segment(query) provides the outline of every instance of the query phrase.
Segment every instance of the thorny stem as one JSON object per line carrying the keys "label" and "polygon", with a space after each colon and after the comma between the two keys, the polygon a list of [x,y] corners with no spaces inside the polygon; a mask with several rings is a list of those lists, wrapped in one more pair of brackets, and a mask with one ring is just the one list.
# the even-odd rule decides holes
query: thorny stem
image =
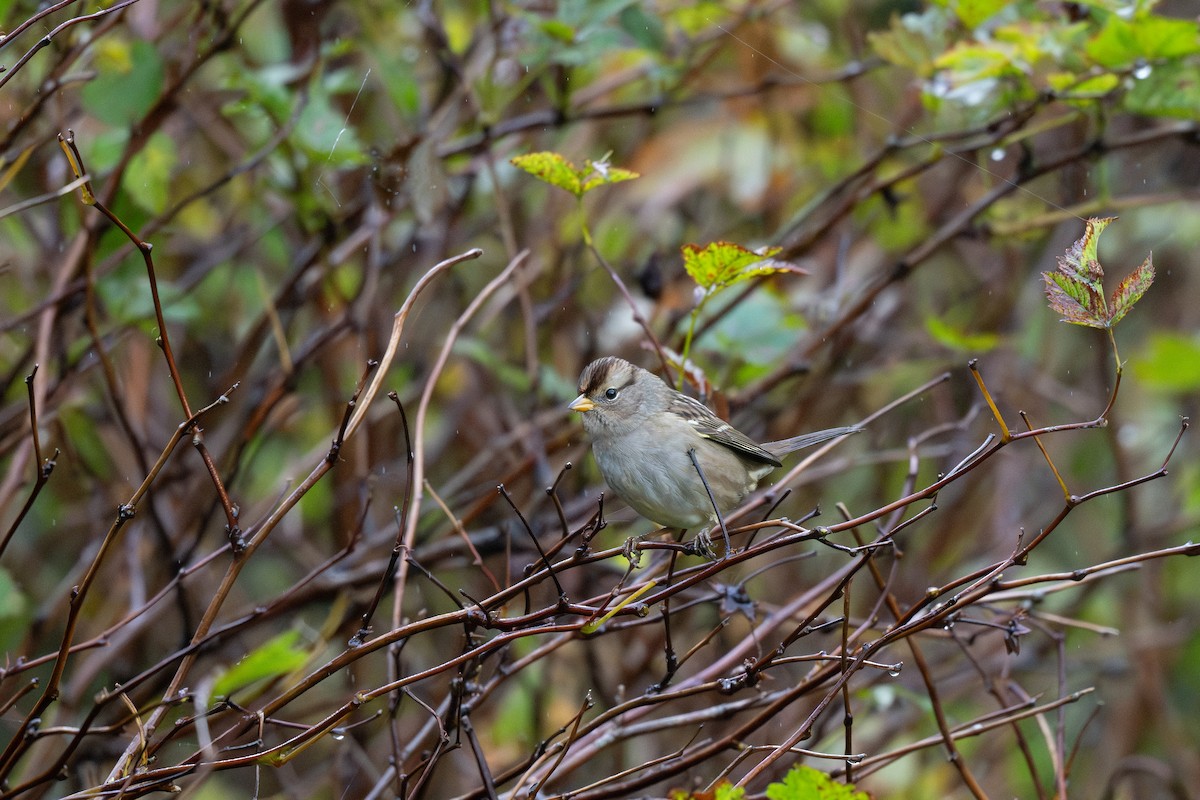
{"label": "thorny stem", "polygon": [[665,353],[662,345],[653,331],[624,282],[616,271],[595,245],[584,212],[582,195],[577,200],[581,221],[582,234],[585,244],[596,260],[600,264],[625,300],[631,312],[632,318],[640,326],[659,357],[666,374],[670,375],[671,363]]}
{"label": "thorny stem", "polygon": [[[159,345],[167,363],[169,373],[185,416],[194,418],[171,345],[158,288],[155,264],[151,253],[153,245],[141,239],[97,197],[89,180],[82,185],[81,193],[84,203],[93,206],[121,231],[141,253],[145,267],[159,335]],[[201,428],[193,421],[188,433],[208,472],[226,517],[226,531],[236,551],[242,544],[237,511],[228,495],[215,463],[204,442]],[[84,178],[87,173],[82,157],[75,143],[73,131],[68,130],[66,135],[58,134],[58,142],[76,178]]]}

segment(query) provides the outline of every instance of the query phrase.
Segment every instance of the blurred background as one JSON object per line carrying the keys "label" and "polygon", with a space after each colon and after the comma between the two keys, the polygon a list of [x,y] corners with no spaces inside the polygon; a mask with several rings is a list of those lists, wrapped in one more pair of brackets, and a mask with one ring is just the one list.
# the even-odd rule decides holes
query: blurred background
{"label": "blurred background", "polygon": [[[1169,453],[1199,388],[1200,44],[1194,5],[1184,2],[632,2],[129,1],[101,7],[0,3],[0,427],[0,735],[5,796],[63,796],[102,784],[157,707],[145,769],[250,756],[313,727],[356,694],[445,663],[497,632],[456,621],[355,657],[346,648],[379,591],[373,634],[465,607],[514,584],[540,561],[525,524],[546,548],[585,527],[597,552],[654,529],[606,492],[603,530],[593,520],[604,485],[567,405],[586,362],[611,353],[662,371],[638,315],[669,354],[688,350],[695,393],[759,441],[854,422],[933,382],[794,478],[774,515],[832,525],[928,485],[1000,430],[966,364],[973,359],[1011,429],[1090,421],[1104,412],[1115,383],[1114,352],[1104,331],[1062,324],[1046,302],[1043,278],[1094,217],[1116,216],[1099,245],[1108,290],[1152,254],[1156,283],[1114,332],[1124,370],[1107,426],[1041,437],[1069,492],[1081,496],[1156,473]],[[904,670],[865,669],[849,682],[854,752],[888,757],[849,776],[877,797],[1057,797],[1088,797],[1189,798],[1200,784],[1200,628],[1194,560],[1152,555],[1194,540],[1200,502],[1196,441],[1186,434],[1163,477],[1079,504],[1007,579],[1055,575],[1127,558],[1132,562],[1065,587],[1048,578],[919,634],[936,698],[902,642],[874,657]],[[207,797],[480,797],[507,792],[591,693],[585,722],[642,694],[666,674],[660,606],[600,636],[536,631],[371,701],[282,767],[231,761],[178,779],[186,794]],[[1003,560],[1064,512],[1064,490],[1031,439],[1008,446],[937,496],[936,507],[876,555],[889,591],[858,575],[847,618],[871,642],[892,622],[882,598],[916,609],[937,588]],[[765,686],[663,703],[650,726],[606,746],[586,739],[538,796],[658,796],[743,777],[760,756],[735,748],[776,744],[800,727],[833,684],[823,679],[745,736],[699,710],[807,681],[812,662],[773,670]],[[850,562],[848,553],[803,543],[723,568],[676,597],[672,637],[680,656],[716,631],[678,676],[737,672],[721,655],[767,653],[810,611],[816,628],[789,656],[838,650],[842,602],[803,595]],[[383,357],[399,306],[433,264],[475,248],[483,255],[448,268],[415,302],[365,423],[243,561],[229,552],[228,520],[252,536],[327,454],[370,359]],[[685,271],[680,247],[717,241],[781,249],[775,257],[802,269],[705,291]],[[511,165],[510,158],[540,150],[640,174],[576,197]],[[1044,704],[1090,688],[1079,701],[957,741],[979,787],[948,763],[936,717],[967,726],[1031,699]],[[179,390],[165,360],[145,260],[128,236],[84,200],[59,137],[71,130],[94,194],[150,251]],[[685,748],[696,736],[729,744],[699,764],[633,788],[612,777]],[[607,597],[631,566],[615,554],[560,576],[571,602]],[[187,436],[158,472],[153,464],[187,416],[239,385],[202,423],[211,470]],[[801,747],[846,753],[841,694]],[[493,612],[513,616],[554,605],[558,590],[544,579]],[[407,536],[419,565],[398,585],[387,569],[394,545]],[[800,760],[830,771],[846,765],[794,755],[747,785],[757,793]],[[151,474],[134,515],[102,549],[110,524]],[[238,720],[296,690],[257,732]],[[27,716],[49,680],[61,693],[31,727]],[[762,642],[758,626],[782,608],[791,622]],[[30,416],[32,402],[49,479],[41,486]],[[483,289],[524,250],[529,254],[491,294]],[[423,481],[411,485],[409,446],[423,453]],[[859,530],[866,542],[903,517],[886,517]],[[309,687],[301,679],[340,656],[338,668]],[[422,494],[416,527],[403,524],[413,490]],[[72,588],[91,581],[74,618]]]}

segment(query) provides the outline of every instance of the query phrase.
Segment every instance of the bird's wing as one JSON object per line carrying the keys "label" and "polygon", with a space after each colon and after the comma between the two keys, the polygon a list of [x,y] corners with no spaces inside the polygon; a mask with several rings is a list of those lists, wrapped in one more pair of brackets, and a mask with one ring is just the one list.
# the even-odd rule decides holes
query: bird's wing
{"label": "bird's wing", "polygon": [[778,467],[782,466],[778,458],[732,426],[718,417],[709,409],[697,400],[686,395],[678,394],[673,400],[671,410],[689,423],[701,436],[718,443],[732,450],[740,456],[753,461]]}

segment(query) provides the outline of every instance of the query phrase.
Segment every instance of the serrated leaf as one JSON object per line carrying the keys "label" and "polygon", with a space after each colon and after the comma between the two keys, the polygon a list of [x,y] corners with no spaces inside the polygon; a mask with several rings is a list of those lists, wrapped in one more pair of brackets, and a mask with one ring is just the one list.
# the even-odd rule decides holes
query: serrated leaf
{"label": "serrated leaf", "polygon": [[1142,264],[1122,280],[1110,297],[1109,306],[1111,310],[1110,325],[1114,325],[1122,319],[1151,286],[1155,277],[1155,273],[1152,262],[1152,255],[1148,255]]}
{"label": "serrated leaf", "polygon": [[784,272],[806,274],[804,270],[786,262],[775,261],[770,257],[781,251],[779,247],[763,248],[759,251],[751,250],[731,242],[717,241],[702,247],[689,244],[681,248],[685,269],[690,277],[702,288],[709,290],[725,287],[755,277]]}
{"label": "serrated leaf", "polygon": [[640,177],[639,173],[626,169],[610,166],[606,157],[596,161],[586,160],[584,168],[580,169],[560,154],[550,151],[545,151],[513,157],[511,161],[514,165],[545,182],[563,189],[578,197],[599,186],[631,180]]}
{"label": "serrated leaf", "polygon": [[1112,218],[1087,219],[1085,234],[1070,247],[1058,260],[1060,272],[1076,278],[1097,291],[1102,290],[1103,272],[1098,259],[1098,237],[1113,220]]}
{"label": "serrated leaf", "polygon": [[589,175],[583,182],[581,190],[585,193],[599,186],[632,180],[641,177],[639,173],[627,169],[609,166],[606,161],[594,162],[587,162]]}
{"label": "serrated leaf", "polygon": [[510,160],[512,164],[539,179],[554,186],[565,190],[578,197],[582,194],[581,182],[576,168],[559,153],[547,151],[516,156]]}
{"label": "serrated leaf", "polygon": [[1051,307],[1062,315],[1062,321],[1087,326],[1101,328],[1107,327],[1108,314],[1103,294],[1095,290],[1092,286],[1077,278],[1056,272],[1043,274],[1046,284],[1046,291]]}
{"label": "serrated leaf", "polygon": [[1070,247],[1058,260],[1058,271],[1043,273],[1048,300],[1052,308],[1062,315],[1063,321],[1092,327],[1105,328],[1109,326],[1109,315],[1103,291],[1103,271],[1097,258],[1098,238],[1113,218],[1087,220],[1085,234]]}
{"label": "serrated leaf", "polygon": [[766,791],[767,800],[870,800],[866,792],[856,790],[854,786],[837,782],[827,774],[807,765],[799,765],[791,769],[784,777],[782,782],[769,784]]}
{"label": "serrated leaf", "polygon": [[1114,218],[1088,219],[1085,235],[1073,244],[1059,260],[1058,272],[1043,273],[1048,300],[1052,308],[1062,314],[1065,322],[1105,329],[1110,328],[1122,319],[1152,284],[1155,275],[1150,256],[1140,266],[1122,280],[1107,302],[1103,292],[1104,272],[1098,258],[1098,237]]}

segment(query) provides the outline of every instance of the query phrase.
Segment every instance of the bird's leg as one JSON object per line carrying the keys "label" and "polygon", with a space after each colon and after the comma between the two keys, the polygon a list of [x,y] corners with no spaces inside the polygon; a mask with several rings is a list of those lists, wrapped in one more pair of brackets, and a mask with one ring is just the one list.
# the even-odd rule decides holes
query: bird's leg
{"label": "bird's leg", "polygon": [[[710,486],[697,459],[695,448],[689,448],[688,454],[696,471],[700,478],[708,496],[723,535],[725,548],[724,552],[727,557],[731,551],[730,538],[722,515]],[[706,531],[702,531],[697,537],[697,548],[711,557],[713,556],[711,540]]]}

